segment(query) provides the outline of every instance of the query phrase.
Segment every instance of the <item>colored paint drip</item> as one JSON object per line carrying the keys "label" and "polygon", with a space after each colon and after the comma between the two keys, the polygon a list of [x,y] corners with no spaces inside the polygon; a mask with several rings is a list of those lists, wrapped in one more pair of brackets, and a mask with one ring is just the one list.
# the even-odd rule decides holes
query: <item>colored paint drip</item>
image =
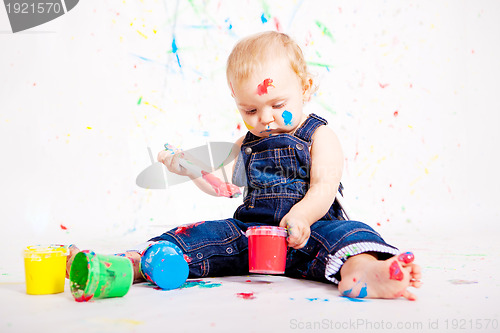
{"label": "colored paint drip", "polygon": [[273,87],[274,87],[272,83],[273,83],[273,80],[269,78],[266,78],[262,83],[258,85],[257,90],[257,94],[260,96],[268,93],[268,87],[272,86]]}
{"label": "colored paint drip", "polygon": [[287,245],[286,239],[287,233],[285,228],[269,226],[263,226],[259,227],[249,227],[246,233],[248,239],[249,261],[249,271],[252,273],[267,274],[284,274],[286,265]]}
{"label": "colored paint drip", "polygon": [[222,196],[230,198],[235,198],[241,195],[241,191],[236,185],[229,183],[224,182],[215,176],[204,171],[202,171],[202,178],[210,184],[218,196]]}
{"label": "colored paint drip", "polygon": [[400,268],[400,267],[397,261],[393,261],[389,269],[390,279],[399,281],[403,280],[404,275]]}
{"label": "colored paint drip", "polygon": [[404,253],[403,253],[398,256],[398,260],[403,263],[408,264],[414,261],[414,256],[412,252],[406,252]]}

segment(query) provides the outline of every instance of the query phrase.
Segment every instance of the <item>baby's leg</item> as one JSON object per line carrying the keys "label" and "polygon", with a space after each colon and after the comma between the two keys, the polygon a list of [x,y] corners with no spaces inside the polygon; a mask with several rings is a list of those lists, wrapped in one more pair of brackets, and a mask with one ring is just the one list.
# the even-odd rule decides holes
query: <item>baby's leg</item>
{"label": "baby's leg", "polygon": [[421,270],[419,265],[413,263],[414,257],[411,252],[406,252],[390,258],[386,260],[378,260],[375,253],[362,253],[348,258],[340,270],[341,280],[338,286],[339,290],[343,296],[351,297],[385,298],[397,298],[402,296],[410,300],[416,300],[416,296],[406,289],[410,287],[420,288],[421,284],[420,280],[421,276]]}

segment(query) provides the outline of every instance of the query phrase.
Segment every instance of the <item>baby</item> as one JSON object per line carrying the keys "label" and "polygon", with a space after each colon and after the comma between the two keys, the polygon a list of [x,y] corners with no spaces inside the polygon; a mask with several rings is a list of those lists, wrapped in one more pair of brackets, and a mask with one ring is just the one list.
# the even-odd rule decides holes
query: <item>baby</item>
{"label": "baby", "polygon": [[[288,232],[288,249],[285,276],[308,279],[336,284],[342,296],[357,298],[406,298],[413,301],[417,298],[407,287],[420,288],[421,269],[413,263],[414,257],[411,252],[402,253],[387,243],[369,226],[361,222],[349,220],[336,198],[342,174],[344,158],[338,138],[324,119],[313,113],[306,116],[303,109],[316,88],[300,48],[288,35],[276,32],[264,32],[244,38],[234,48],[227,62],[227,81],[248,133],[236,141],[237,151],[222,168],[212,173],[211,177],[229,176],[233,185],[246,188],[243,204],[237,208],[232,218],[214,221],[202,221],[170,230],[123,254],[133,262],[135,281],[141,281],[140,254],[148,245],[158,241],[170,241],[182,250],[189,265],[189,278],[197,278],[211,276],[248,275],[248,241],[244,232],[251,226],[268,225],[285,227]],[[206,177],[201,177],[182,165],[182,152],[160,151],[158,158],[171,172],[188,177],[204,192],[217,196],[222,195]],[[78,249],[72,246],[68,267]]]}

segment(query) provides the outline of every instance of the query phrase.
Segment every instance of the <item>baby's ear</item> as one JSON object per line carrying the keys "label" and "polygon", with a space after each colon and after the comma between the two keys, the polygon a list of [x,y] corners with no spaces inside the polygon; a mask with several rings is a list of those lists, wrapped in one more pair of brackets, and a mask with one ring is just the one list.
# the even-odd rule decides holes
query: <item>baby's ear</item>
{"label": "baby's ear", "polygon": [[313,80],[311,77],[307,77],[305,84],[303,86],[303,101],[306,102],[310,101],[311,97],[312,94],[314,90],[313,87]]}

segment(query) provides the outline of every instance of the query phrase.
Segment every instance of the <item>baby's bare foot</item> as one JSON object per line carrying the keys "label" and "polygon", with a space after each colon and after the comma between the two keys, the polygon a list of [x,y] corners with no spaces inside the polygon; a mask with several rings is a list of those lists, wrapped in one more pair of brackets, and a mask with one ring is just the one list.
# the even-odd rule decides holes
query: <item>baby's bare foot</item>
{"label": "baby's bare foot", "polygon": [[414,257],[411,252],[407,252],[383,261],[378,259],[370,254],[364,253],[349,258],[344,264],[341,269],[341,279],[338,288],[343,296],[355,298],[397,298],[402,296],[410,300],[416,300],[416,296],[406,289],[410,287],[420,288],[421,284],[420,280],[421,276],[421,270],[419,265],[413,263]]}
{"label": "baby's bare foot", "polygon": [[66,268],[66,278],[69,278],[69,275],[72,263],[75,255],[80,251],[74,244],[70,245],[68,249],[70,253],[69,254],[67,257]]}

